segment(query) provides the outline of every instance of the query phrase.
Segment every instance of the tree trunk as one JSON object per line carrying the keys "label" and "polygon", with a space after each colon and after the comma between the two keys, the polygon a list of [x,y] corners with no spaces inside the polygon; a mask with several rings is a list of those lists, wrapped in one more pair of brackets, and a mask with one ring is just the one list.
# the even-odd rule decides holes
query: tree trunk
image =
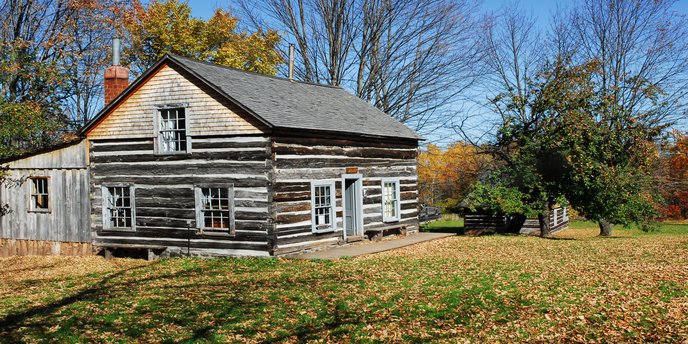
{"label": "tree trunk", "polygon": [[542,214],[538,214],[538,217],[540,228],[541,233],[540,234],[541,237],[545,237],[549,236],[551,228],[550,227],[549,216],[550,212],[550,208],[548,207],[547,207]]}
{"label": "tree trunk", "polygon": [[608,237],[612,235],[612,224],[608,221],[604,219],[600,219],[598,222],[600,230],[600,232],[599,236],[601,236]]}

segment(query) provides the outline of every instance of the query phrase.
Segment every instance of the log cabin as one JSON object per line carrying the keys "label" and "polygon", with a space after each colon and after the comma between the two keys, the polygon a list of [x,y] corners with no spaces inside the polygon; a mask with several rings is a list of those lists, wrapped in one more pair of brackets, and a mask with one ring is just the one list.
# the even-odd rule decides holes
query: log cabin
{"label": "log cabin", "polygon": [[[393,118],[340,88],[313,84],[259,74],[167,54],[132,83],[128,84],[128,70],[116,64],[105,71],[105,108],[79,132],[83,140],[77,146],[85,152],[79,168],[87,182],[57,184],[50,178],[44,186],[53,207],[57,207],[65,188],[89,210],[86,218],[70,224],[83,234],[78,239],[109,255],[120,251],[143,250],[150,256],[279,256],[393,234],[410,234],[418,231],[417,153],[420,136]],[[28,194],[0,200],[22,215],[11,220],[1,220],[3,239],[21,239],[13,232],[40,232],[38,222],[22,224],[26,210],[18,205],[22,202],[31,202],[34,192],[27,186]],[[69,210],[39,214],[48,217],[83,217],[82,208],[78,212]],[[29,236],[24,239],[62,241],[65,237]],[[72,151],[60,150],[51,154],[71,155]],[[56,161],[50,168],[57,170],[65,167]],[[35,179],[50,173],[37,173]]]}

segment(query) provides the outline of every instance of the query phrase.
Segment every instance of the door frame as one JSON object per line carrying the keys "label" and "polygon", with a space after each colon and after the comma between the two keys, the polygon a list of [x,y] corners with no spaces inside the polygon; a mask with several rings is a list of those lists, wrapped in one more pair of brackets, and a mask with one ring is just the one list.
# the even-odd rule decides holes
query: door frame
{"label": "door frame", "polygon": [[347,234],[346,193],[346,180],[355,180],[356,190],[356,196],[357,200],[356,205],[357,210],[356,223],[358,237],[364,235],[363,220],[363,185],[362,181],[363,179],[362,174],[342,174],[341,180],[342,182],[341,186],[342,194],[342,203],[343,237],[346,242],[348,236]]}

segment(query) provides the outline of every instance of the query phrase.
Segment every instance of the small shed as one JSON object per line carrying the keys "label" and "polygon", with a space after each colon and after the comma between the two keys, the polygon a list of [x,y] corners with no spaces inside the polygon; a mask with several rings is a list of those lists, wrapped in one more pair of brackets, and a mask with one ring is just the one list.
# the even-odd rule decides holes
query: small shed
{"label": "small shed", "polygon": [[9,213],[0,218],[0,256],[36,254],[45,255],[53,254],[72,255],[91,254],[91,232],[89,226],[90,217],[89,180],[87,165],[88,157],[85,140],[77,140],[42,151],[0,163],[6,169],[7,182],[0,187],[0,205],[8,206]]}

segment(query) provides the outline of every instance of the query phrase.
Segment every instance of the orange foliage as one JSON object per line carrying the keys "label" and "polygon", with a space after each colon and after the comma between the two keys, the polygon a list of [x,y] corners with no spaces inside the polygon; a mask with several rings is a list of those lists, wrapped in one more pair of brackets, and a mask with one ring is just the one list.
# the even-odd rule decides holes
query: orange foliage
{"label": "orange foliage", "polygon": [[659,172],[659,178],[662,195],[666,203],[661,210],[664,217],[673,219],[688,218],[688,133],[673,132],[674,142],[669,148]]}
{"label": "orange foliage", "polygon": [[471,187],[478,179],[481,172],[492,160],[486,155],[479,154],[477,148],[465,142],[456,142],[444,150],[433,144],[429,144],[426,150],[420,153],[418,166],[420,202],[431,205],[455,203],[463,199]]}

